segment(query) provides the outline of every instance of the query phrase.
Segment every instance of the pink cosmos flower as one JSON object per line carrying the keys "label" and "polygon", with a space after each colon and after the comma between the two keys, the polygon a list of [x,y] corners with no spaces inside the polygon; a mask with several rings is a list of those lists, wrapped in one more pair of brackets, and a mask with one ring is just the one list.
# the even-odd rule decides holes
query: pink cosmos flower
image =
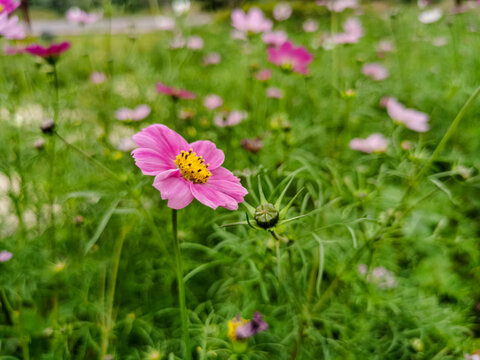
{"label": "pink cosmos flower", "polygon": [[223,101],[221,97],[212,93],[204,98],[204,102],[203,103],[205,107],[211,110],[215,109],[223,105]]}
{"label": "pink cosmos flower", "polygon": [[292,8],[289,3],[281,2],[277,4],[276,4],[273,10],[273,17],[278,21],[282,21],[286,20],[291,17],[292,12]]}
{"label": "pink cosmos flower", "polygon": [[307,19],[303,24],[302,26],[304,31],[307,32],[313,32],[317,31],[319,26],[317,21],[316,21],[312,19]]}
{"label": "pink cosmos flower", "polygon": [[4,250],[0,252],[0,263],[8,261],[13,257],[13,254],[10,252],[6,250]]}
{"label": "pink cosmos flower", "polygon": [[199,50],[203,48],[204,44],[204,43],[203,39],[199,36],[192,36],[187,39],[186,47],[192,50]]}
{"label": "pink cosmos flower", "polygon": [[7,14],[7,15],[14,11],[14,10],[20,6],[20,1],[6,0],[0,0],[0,14]]}
{"label": "pink cosmos flower", "polygon": [[395,98],[389,98],[386,104],[387,111],[389,116],[395,121],[401,123],[411,130],[418,132],[425,132],[429,130],[429,124],[428,126],[429,117],[427,114],[416,110],[407,108],[396,100]]}
{"label": "pink cosmos flower", "polygon": [[197,141],[190,144],[179,134],[163,125],[156,124],[143,129],[132,138],[139,147],[131,152],[136,164],[141,170],[144,175],[155,176],[153,186],[160,191],[162,200],[168,200],[168,206],[173,209],[182,209],[191,203],[194,198],[203,204],[214,209],[219,206],[232,210],[238,210],[238,203],[244,202],[244,197],[248,192],[241,184],[239,179],[228,170],[221,167],[225,157],[223,151],[216,148],[215,144],[209,141]]}
{"label": "pink cosmos flower", "polygon": [[88,13],[84,11],[77,7],[72,7],[74,8],[71,8],[67,11],[66,16],[67,20],[73,23],[81,24],[82,25],[91,24],[97,22],[102,16],[102,14],[92,13]]}
{"label": "pink cosmos flower", "polygon": [[275,87],[270,87],[266,89],[267,97],[271,98],[275,98],[279,99],[283,98],[283,90],[280,89]]}
{"label": "pink cosmos flower", "polygon": [[273,47],[266,49],[269,56],[268,61],[278,66],[291,71],[304,75],[308,75],[308,66],[313,60],[313,56],[303,47],[294,47],[291,42],[287,41],[278,48],[273,48]]}
{"label": "pink cosmos flower", "polygon": [[272,21],[266,18],[263,13],[260,9],[256,7],[252,7],[247,14],[243,10],[239,9],[234,9],[231,14],[232,26],[241,32],[246,33],[260,33],[272,30]]}
{"label": "pink cosmos flower", "polygon": [[349,145],[351,149],[367,153],[382,153],[386,151],[388,141],[382,134],[376,133],[371,135],[365,139],[357,138],[351,140]]}
{"label": "pink cosmos flower", "polygon": [[24,39],[26,36],[25,32],[22,26],[20,26],[18,16],[14,16],[8,17],[8,12],[4,11],[0,13],[0,37],[4,37],[11,40],[17,40]]}
{"label": "pink cosmos flower", "polygon": [[194,99],[196,98],[195,94],[184,89],[178,89],[173,87],[169,87],[160,82],[156,83],[156,88],[158,93],[171,96],[174,99]]}
{"label": "pink cosmos flower", "polygon": [[106,76],[104,73],[98,72],[94,72],[90,74],[90,80],[92,83],[97,85],[100,84],[104,83],[106,80]]}
{"label": "pink cosmos flower", "polygon": [[170,48],[173,49],[178,49],[183,48],[186,44],[187,40],[183,37],[181,33],[179,33],[175,35],[175,37],[171,40],[170,44]]}
{"label": "pink cosmos flower", "polygon": [[362,73],[367,76],[374,80],[378,81],[386,79],[389,75],[388,70],[380,64],[378,63],[367,63],[369,64],[365,64],[362,68]]}
{"label": "pink cosmos flower", "polygon": [[215,65],[219,64],[221,60],[221,56],[219,53],[215,52],[213,52],[206,54],[203,58],[203,63],[205,66],[210,65]]}
{"label": "pink cosmos flower", "polygon": [[425,24],[430,24],[438,21],[442,18],[443,14],[443,11],[439,8],[434,8],[436,9],[427,10],[421,13],[418,17],[419,21]]}
{"label": "pink cosmos flower", "polygon": [[152,109],[147,105],[143,104],[138,106],[134,109],[131,109],[124,107],[120,109],[116,112],[116,118],[121,121],[138,121],[142,120],[147,117],[150,113]]}
{"label": "pink cosmos flower", "polygon": [[267,32],[262,35],[262,39],[266,45],[278,47],[280,46],[288,40],[288,38],[287,34],[283,31],[274,31],[272,32]]}
{"label": "pink cosmos flower", "polygon": [[71,46],[70,42],[63,42],[61,43],[54,43],[47,47],[44,47],[38,44],[34,44],[29,46],[25,48],[25,51],[33,55],[38,56],[44,58],[48,61],[53,61],[57,60],[60,55],[68,50]]}
{"label": "pink cosmos flower", "polygon": [[360,22],[357,18],[349,17],[345,22],[343,26],[344,32],[333,35],[333,42],[336,44],[350,44],[357,43],[363,35],[363,30],[362,26]]}
{"label": "pink cosmos flower", "polygon": [[272,70],[268,69],[262,69],[255,74],[255,78],[260,81],[264,82],[270,80],[272,76]]}
{"label": "pink cosmos flower", "polygon": [[175,28],[175,24],[176,26],[175,20],[169,17],[161,16],[160,16],[156,18],[156,23],[157,27],[159,30],[168,31],[173,31]]}
{"label": "pink cosmos flower", "polygon": [[23,48],[9,45],[10,44],[5,44],[3,48],[3,51],[5,55],[11,56],[25,53],[25,51]]}
{"label": "pink cosmos flower", "polygon": [[247,113],[244,111],[232,110],[234,111],[226,112],[226,111],[216,115],[214,119],[214,124],[220,127],[231,127],[236,125],[243,121],[247,116]]}
{"label": "pink cosmos flower", "polygon": [[388,40],[381,40],[378,44],[376,49],[377,57],[382,58],[384,58],[386,53],[392,52],[394,48],[392,43]]}
{"label": "pink cosmos flower", "polygon": [[123,152],[129,152],[136,148],[137,146],[135,142],[133,141],[131,137],[124,137],[126,138],[122,138],[118,144],[116,145],[116,149]]}

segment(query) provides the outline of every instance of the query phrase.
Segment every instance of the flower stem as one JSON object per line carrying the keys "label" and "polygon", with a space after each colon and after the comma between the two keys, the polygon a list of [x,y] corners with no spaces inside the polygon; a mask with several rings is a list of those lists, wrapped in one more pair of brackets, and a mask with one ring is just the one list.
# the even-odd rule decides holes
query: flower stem
{"label": "flower stem", "polygon": [[176,267],[178,287],[178,293],[180,306],[180,310],[182,326],[182,332],[184,345],[185,355],[184,359],[191,360],[190,344],[189,329],[189,323],[187,309],[186,305],[185,288],[184,280],[183,275],[183,264],[180,247],[180,242],[178,238],[177,215],[177,210],[172,209],[172,229],[174,241],[174,247],[176,263]]}

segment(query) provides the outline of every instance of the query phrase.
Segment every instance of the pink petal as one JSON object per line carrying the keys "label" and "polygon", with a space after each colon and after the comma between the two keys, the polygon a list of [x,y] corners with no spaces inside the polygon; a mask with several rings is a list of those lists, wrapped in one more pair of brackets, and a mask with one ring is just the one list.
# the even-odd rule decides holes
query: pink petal
{"label": "pink petal", "polygon": [[224,162],[225,156],[222,150],[216,148],[216,146],[213,142],[209,141],[197,141],[189,145],[197,155],[197,156],[201,156],[205,159],[205,163],[209,164],[209,170],[211,171],[221,166]]}
{"label": "pink petal", "polygon": [[190,190],[195,198],[203,204],[215,210],[219,205],[230,210],[238,210],[238,202],[232,197],[216,189],[208,184],[198,184],[190,183]]}
{"label": "pink petal", "polygon": [[175,163],[171,159],[167,159],[164,155],[161,154],[156,151],[149,148],[138,148],[132,151],[132,156],[134,157],[136,165],[139,167],[144,175],[148,175],[155,176],[162,172],[172,169],[176,169]]}
{"label": "pink petal", "polygon": [[140,132],[134,135],[133,139],[138,146],[151,149],[165,156],[166,158],[175,161],[176,156],[180,154],[182,150],[189,151],[189,145],[182,136],[164,125],[158,124],[154,124],[144,129]]}
{"label": "pink petal", "polygon": [[163,179],[161,178],[155,179],[153,186],[160,191],[161,196],[162,200],[168,199],[168,206],[173,209],[181,209],[185,207],[190,204],[194,197],[190,189],[189,184],[186,180],[182,178],[179,172],[177,176],[171,176]]}

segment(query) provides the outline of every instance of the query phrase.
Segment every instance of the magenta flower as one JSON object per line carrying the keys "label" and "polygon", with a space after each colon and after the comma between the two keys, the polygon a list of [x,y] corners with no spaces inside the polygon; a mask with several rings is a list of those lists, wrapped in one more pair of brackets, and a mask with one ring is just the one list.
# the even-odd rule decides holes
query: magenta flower
{"label": "magenta flower", "polygon": [[425,132],[429,130],[429,124],[428,126],[429,117],[427,114],[416,110],[407,108],[396,100],[395,98],[388,98],[388,101],[386,101],[386,106],[388,114],[393,120],[400,123],[404,125],[408,128],[414,131],[419,132]]}
{"label": "magenta flower", "polygon": [[8,17],[8,13],[5,11],[0,13],[0,38],[3,37],[7,39],[13,40],[17,40],[24,39],[26,36],[25,32],[22,26],[18,22],[19,20],[17,16]]}
{"label": "magenta flower", "polygon": [[216,115],[214,119],[214,123],[219,127],[231,127],[236,125],[243,121],[247,116],[247,113],[243,111],[233,110],[234,111],[226,112],[226,111]]}
{"label": "magenta flower", "polygon": [[316,21],[312,19],[307,19],[302,25],[304,31],[307,32],[313,32],[317,31],[319,26],[317,21]]}
{"label": "magenta flower", "polygon": [[221,60],[221,56],[219,53],[215,52],[213,52],[206,54],[203,58],[203,63],[205,66],[210,65],[215,65],[219,64]]}
{"label": "magenta flower", "polygon": [[241,325],[235,328],[235,335],[236,339],[245,339],[249,338],[253,336],[259,332],[265,332],[268,328],[268,324],[264,320],[262,314],[258,312],[255,312],[251,320],[244,325]]}
{"label": "magenta flower", "polygon": [[223,105],[223,101],[221,97],[212,93],[204,98],[204,102],[203,103],[205,107],[211,110],[215,109]]}
{"label": "magenta flower", "polygon": [[58,59],[60,55],[68,50],[71,46],[70,42],[64,42],[52,44],[48,47],[44,47],[38,44],[34,44],[29,46],[25,48],[25,51],[33,55],[41,57],[45,59],[49,62],[54,62]]}
{"label": "magenta flower", "polygon": [[283,98],[283,90],[280,89],[275,87],[270,87],[266,89],[267,97],[271,98],[275,98],[279,99]]}
{"label": "magenta flower", "polygon": [[75,23],[83,25],[95,23],[97,21],[102,17],[102,14],[92,13],[88,13],[84,11],[77,7],[72,7],[74,8],[71,8],[67,11],[66,16],[67,20],[73,23]]}
{"label": "magenta flower", "polygon": [[199,36],[192,36],[188,38],[186,44],[187,48],[191,49],[192,50],[199,50],[203,48],[204,44],[204,43],[203,39]]}
{"label": "magenta flower", "polygon": [[140,121],[147,117],[150,113],[152,109],[147,105],[143,104],[138,106],[134,109],[132,109],[124,107],[120,109],[116,112],[116,118],[121,121]]}
{"label": "magenta flower", "polygon": [[282,68],[304,75],[308,75],[308,66],[313,60],[313,56],[303,47],[294,47],[291,42],[287,41],[278,48],[273,48],[273,47],[266,49],[269,56],[268,61]]}
{"label": "magenta flower", "polygon": [[139,147],[131,152],[136,164],[141,170],[144,175],[155,176],[153,186],[160,191],[162,200],[168,200],[168,206],[173,209],[180,209],[186,207],[195,198],[203,204],[214,209],[219,206],[232,210],[238,210],[238,203],[244,202],[244,197],[248,192],[241,184],[239,179],[228,170],[221,167],[225,157],[223,151],[216,148],[215,144],[209,141],[198,141],[188,144],[184,138],[174,131],[163,125],[156,124],[143,129],[132,138]]}
{"label": "magenta flower", "polygon": [[380,64],[378,63],[367,63],[369,64],[365,64],[362,68],[362,73],[367,76],[374,80],[378,81],[386,79],[389,75],[388,70]]}
{"label": "magenta flower", "polygon": [[272,70],[268,69],[262,69],[255,74],[255,78],[260,81],[264,82],[270,80],[272,76]]}
{"label": "magenta flower", "polygon": [[184,89],[178,89],[173,87],[169,87],[160,82],[156,83],[156,88],[158,93],[171,96],[174,99],[194,99],[196,98],[195,94]]}
{"label": "magenta flower", "polygon": [[283,2],[281,2],[276,5],[275,6],[273,10],[273,17],[278,21],[282,21],[286,20],[291,17],[292,12],[292,8],[289,3]]}
{"label": "magenta flower", "polygon": [[288,40],[288,38],[287,34],[283,31],[274,31],[272,32],[267,32],[262,35],[262,39],[266,45],[271,46],[279,47]]}
{"label": "magenta flower", "polygon": [[4,250],[0,252],[0,263],[9,261],[13,256],[14,255],[10,252],[6,250]]}
{"label": "magenta flower", "polygon": [[382,134],[376,133],[371,135],[365,139],[356,138],[351,140],[349,145],[351,149],[367,153],[381,153],[385,152],[388,144],[387,140]]}
{"label": "magenta flower", "polygon": [[239,9],[234,9],[231,14],[232,26],[241,32],[246,33],[260,33],[272,30],[272,21],[266,18],[263,13],[260,9],[256,7],[252,7],[247,14],[243,10]]}
{"label": "magenta flower", "polygon": [[90,74],[90,80],[92,83],[97,85],[100,84],[104,83],[106,80],[106,76],[104,73],[100,72],[94,72]]}
{"label": "magenta flower", "polygon": [[7,14],[7,15],[14,11],[14,10],[20,6],[20,1],[6,0],[0,0],[0,14]]}

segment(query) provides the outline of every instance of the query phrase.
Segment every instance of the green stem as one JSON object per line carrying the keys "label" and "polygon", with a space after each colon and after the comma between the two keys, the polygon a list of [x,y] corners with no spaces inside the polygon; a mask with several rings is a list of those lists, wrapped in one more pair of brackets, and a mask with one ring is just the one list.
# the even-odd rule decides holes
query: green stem
{"label": "green stem", "polygon": [[178,294],[179,298],[180,308],[182,327],[182,332],[184,345],[185,355],[185,360],[191,360],[190,342],[189,331],[189,322],[186,304],[185,289],[183,274],[183,262],[180,247],[180,242],[178,237],[177,218],[177,210],[172,209],[172,229],[174,241],[174,249],[175,253],[176,267],[178,287]]}

